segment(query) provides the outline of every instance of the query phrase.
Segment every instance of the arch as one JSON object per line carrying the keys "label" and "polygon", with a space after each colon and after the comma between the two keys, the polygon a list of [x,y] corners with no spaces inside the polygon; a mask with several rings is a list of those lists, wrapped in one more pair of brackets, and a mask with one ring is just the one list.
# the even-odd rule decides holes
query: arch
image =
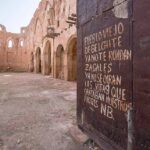
{"label": "arch", "polygon": [[8,48],[12,48],[13,46],[13,42],[10,38],[8,41],[8,46],[7,44]]}
{"label": "arch", "polygon": [[21,38],[19,42],[20,47],[24,47],[24,39]]}
{"label": "arch", "polygon": [[20,46],[23,47],[24,45],[24,41],[22,39],[20,42]]}
{"label": "arch", "polygon": [[52,67],[51,64],[51,45],[49,41],[47,41],[44,48],[43,54],[44,68],[44,75],[47,75],[51,74]]}
{"label": "arch", "polygon": [[64,79],[64,49],[62,45],[58,45],[56,52],[56,78],[63,79]]}
{"label": "arch", "polygon": [[33,72],[34,70],[34,53],[32,51],[30,54],[30,72]]}
{"label": "arch", "polygon": [[76,35],[74,35],[68,40],[67,49],[67,58],[68,74],[68,80],[71,81],[75,81],[77,78],[77,39]]}
{"label": "arch", "polygon": [[41,50],[39,46],[36,50],[35,57],[35,72],[37,73],[41,73],[42,68],[41,63]]}

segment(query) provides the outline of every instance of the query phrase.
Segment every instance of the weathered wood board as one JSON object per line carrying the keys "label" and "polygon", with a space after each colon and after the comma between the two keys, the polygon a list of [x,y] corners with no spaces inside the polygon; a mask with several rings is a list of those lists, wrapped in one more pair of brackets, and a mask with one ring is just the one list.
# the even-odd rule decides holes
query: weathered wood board
{"label": "weathered wood board", "polygon": [[[78,12],[78,23],[77,27],[78,31],[78,90],[77,111],[78,123],[80,128],[105,149],[114,150],[127,150],[128,140],[128,118],[127,114],[130,109],[134,108],[135,110],[134,128],[136,129],[135,135],[136,141],[134,149],[137,150],[148,150],[150,147],[150,112],[150,106],[150,102],[148,101],[150,92],[150,70],[148,67],[148,62],[150,62],[150,43],[150,31],[147,32],[148,26],[145,19],[144,14],[148,17],[150,5],[150,4],[143,4],[143,2],[134,2],[130,0],[78,0],[77,10]],[[145,8],[145,13],[141,11]],[[148,1],[144,0],[145,2],[149,3]]]}

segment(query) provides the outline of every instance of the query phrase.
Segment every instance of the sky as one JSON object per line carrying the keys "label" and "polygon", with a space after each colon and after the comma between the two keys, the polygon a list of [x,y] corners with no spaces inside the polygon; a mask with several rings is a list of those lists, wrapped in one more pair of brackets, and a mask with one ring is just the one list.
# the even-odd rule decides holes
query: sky
{"label": "sky", "polygon": [[20,32],[20,27],[25,26],[27,26],[29,24],[32,17],[35,11],[39,4],[40,0],[0,0],[0,24],[4,25],[5,26],[7,31],[9,32],[18,33]]}

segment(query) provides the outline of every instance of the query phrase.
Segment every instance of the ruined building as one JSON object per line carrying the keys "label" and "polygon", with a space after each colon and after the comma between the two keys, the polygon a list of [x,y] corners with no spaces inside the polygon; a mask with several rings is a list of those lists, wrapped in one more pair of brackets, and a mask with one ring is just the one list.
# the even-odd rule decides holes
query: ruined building
{"label": "ruined building", "polygon": [[77,64],[76,57],[77,51],[76,44],[77,46],[76,33],[76,1],[74,0],[68,1],[70,0],[42,0],[39,5],[39,6],[35,12],[33,17],[27,27],[22,27],[20,34],[9,33],[6,28],[2,25],[0,25],[0,71],[25,71],[29,72],[41,73],[44,75],[51,75],[52,77],[71,81],[76,80],[76,62]]}

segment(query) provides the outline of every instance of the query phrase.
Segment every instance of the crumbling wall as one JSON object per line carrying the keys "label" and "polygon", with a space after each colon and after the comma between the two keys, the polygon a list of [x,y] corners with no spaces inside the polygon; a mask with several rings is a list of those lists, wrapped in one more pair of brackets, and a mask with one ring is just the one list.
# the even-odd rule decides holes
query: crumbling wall
{"label": "crumbling wall", "polygon": [[[54,0],[56,1],[48,0],[42,0],[39,5],[34,14],[28,26],[26,27],[22,27],[19,34],[15,34],[6,32],[5,28],[2,26],[3,31],[0,31],[0,42],[2,45],[1,49],[2,53],[0,54],[2,59],[1,60],[0,66],[5,69],[13,68],[13,70],[22,69],[26,71],[35,71],[39,69],[35,68],[38,66],[36,59],[41,61],[40,67],[41,65],[41,73],[46,74],[50,72],[53,77],[56,77],[56,52],[59,45],[63,45],[64,51],[64,67],[62,75],[64,79],[68,80],[68,72],[71,71],[68,66],[69,62],[68,61],[69,41],[72,36],[76,37],[76,0],[70,0],[72,1],[67,0],[61,1],[63,0]],[[44,64],[49,61],[47,61],[47,53],[45,53],[46,49],[46,44],[48,40],[50,47],[49,54],[51,59],[50,64],[46,65]],[[13,48],[8,48],[7,44],[9,38],[13,40]],[[41,53],[40,58],[37,58],[37,52],[40,48]],[[24,47],[20,46],[21,40],[22,38],[24,41]],[[49,67],[51,71],[47,71]]]}
{"label": "crumbling wall", "polygon": [[26,61],[27,55],[25,39],[25,35],[23,33],[19,34],[15,34],[13,33],[7,32],[5,27],[3,26],[1,27],[3,27],[1,31],[0,32],[0,53],[0,70],[3,71],[27,71],[28,66],[28,62]]}

